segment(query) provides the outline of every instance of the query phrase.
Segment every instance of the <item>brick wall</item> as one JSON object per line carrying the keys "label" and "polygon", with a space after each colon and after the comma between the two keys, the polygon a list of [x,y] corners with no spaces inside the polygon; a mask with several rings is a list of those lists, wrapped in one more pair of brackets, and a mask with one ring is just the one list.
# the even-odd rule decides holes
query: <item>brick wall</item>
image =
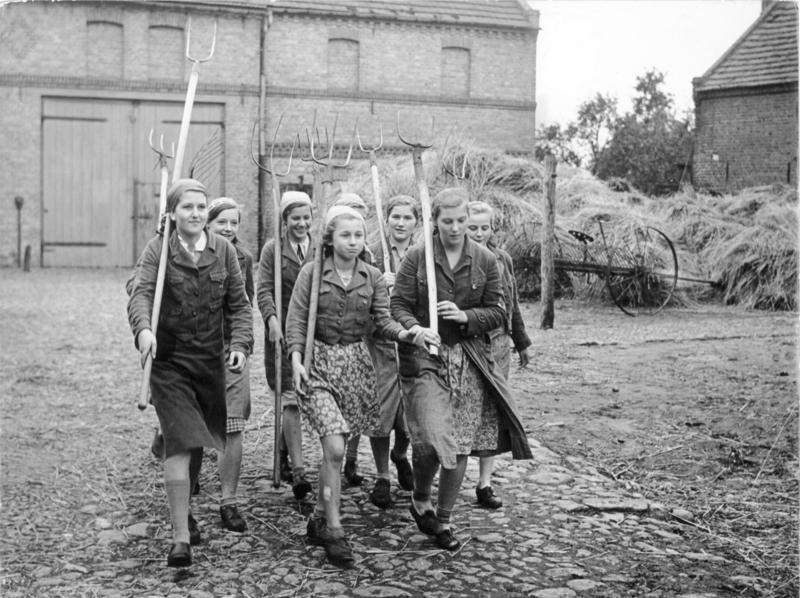
{"label": "brick wall", "polygon": [[731,95],[701,96],[696,101],[696,140],[693,164],[693,178],[695,186],[720,191],[734,191],[749,186],[776,183],[797,184],[798,98],[796,87],[794,91],[789,91],[744,95]]}
{"label": "brick wall", "polygon": [[[485,145],[516,151],[528,151],[533,145],[535,78],[535,32],[493,30],[478,28],[301,17],[276,14],[267,33],[267,127],[271,129],[283,111],[286,115],[278,142],[286,143],[309,125],[316,109],[321,125],[329,125],[338,112],[342,143],[347,140],[357,117],[372,127],[377,119],[382,123],[387,154],[398,151],[399,143],[395,135],[395,113],[402,109],[404,127],[413,135],[435,115],[439,139],[455,126]],[[183,101],[189,69],[185,64],[182,80],[175,75],[176,68],[158,68],[158,53],[174,52],[177,38],[153,48],[152,40],[159,28],[184,28],[186,15],[180,12],[142,6],[71,3],[26,3],[0,6],[0,143],[0,210],[0,266],[16,263],[16,223],[13,196],[24,196],[23,246],[32,245],[34,266],[40,262],[41,224],[41,105],[43,96]],[[250,131],[258,114],[260,17],[254,14],[192,14],[192,52],[204,56],[216,18],[218,29],[214,59],[202,66],[196,102],[222,102],[225,113],[225,193],[245,204],[241,239],[256,253],[258,174],[249,157]],[[358,88],[349,90],[328,90],[328,41],[333,38],[358,41]],[[467,98],[442,97],[442,47],[464,48],[469,51],[469,90]],[[123,63],[93,64],[103,53],[88,43],[99,32],[115,45],[122,44]],[[313,182],[313,171],[299,163],[286,180]],[[112,25],[95,28],[92,34],[86,21],[121,24],[121,37]],[[269,235],[269,200],[267,196],[264,227]],[[164,56],[166,64],[180,64],[180,58]]]}

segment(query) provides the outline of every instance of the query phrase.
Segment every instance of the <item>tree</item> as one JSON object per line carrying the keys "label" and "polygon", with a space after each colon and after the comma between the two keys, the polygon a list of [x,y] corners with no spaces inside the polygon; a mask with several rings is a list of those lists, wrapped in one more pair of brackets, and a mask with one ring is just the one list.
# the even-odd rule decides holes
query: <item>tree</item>
{"label": "tree", "polygon": [[635,96],[633,102],[634,114],[638,117],[644,120],[649,120],[665,116],[674,115],[673,110],[674,101],[671,95],[664,92],[661,88],[664,82],[665,78],[663,74],[654,69],[649,71],[642,76],[637,78],[637,82],[635,89],[639,95]]}
{"label": "tree", "polygon": [[598,157],[605,147],[610,137],[618,117],[617,112],[617,98],[610,96],[605,96],[598,92],[593,98],[583,103],[579,108],[576,122],[568,127],[572,134],[572,138],[585,145],[589,152],[590,158],[590,168],[594,174]]}
{"label": "tree", "polygon": [[543,161],[547,153],[551,153],[556,157],[559,162],[570,164],[574,166],[581,166],[582,159],[579,155],[572,147],[572,141],[575,135],[575,124],[569,124],[563,131],[560,124],[555,123],[548,125],[540,126],[536,132],[536,146],[534,152],[536,160]]}
{"label": "tree", "polygon": [[612,125],[608,143],[600,149],[593,163],[593,172],[602,179],[616,177],[625,178],[636,187],[651,195],[661,195],[676,191],[679,186],[682,173],[691,150],[693,135],[690,118],[677,119],[675,115],[672,96],[663,91],[664,75],[656,70],[652,70],[637,78],[636,88],[637,94],[633,99],[633,111],[617,119]]}

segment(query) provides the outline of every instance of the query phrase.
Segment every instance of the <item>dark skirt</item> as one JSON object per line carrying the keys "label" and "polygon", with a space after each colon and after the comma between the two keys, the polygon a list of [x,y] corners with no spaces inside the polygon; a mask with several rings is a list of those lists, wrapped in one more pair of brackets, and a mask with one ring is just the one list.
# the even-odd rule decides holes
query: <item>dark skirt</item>
{"label": "dark skirt", "polygon": [[156,411],[164,438],[166,457],[201,447],[208,447],[223,451],[225,442],[227,411],[226,407],[225,366],[222,351],[211,354],[176,347],[165,360],[154,359],[150,382],[152,402]]}
{"label": "dark skirt", "polygon": [[396,344],[394,342],[367,336],[364,341],[372,359],[375,371],[377,399],[379,407],[379,419],[377,425],[374,429],[365,430],[365,434],[370,437],[388,437],[398,420],[403,421],[401,395],[401,388],[399,378]]}

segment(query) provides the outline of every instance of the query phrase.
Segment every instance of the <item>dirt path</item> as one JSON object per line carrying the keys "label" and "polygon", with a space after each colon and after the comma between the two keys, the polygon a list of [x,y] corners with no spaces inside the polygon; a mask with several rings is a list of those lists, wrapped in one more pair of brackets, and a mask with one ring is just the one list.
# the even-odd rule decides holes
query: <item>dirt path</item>
{"label": "dirt path", "polygon": [[[0,287],[2,432],[3,569],[0,587],[4,596],[289,596],[312,595],[411,596],[501,595],[514,596],[797,596],[797,414],[796,315],[748,312],[716,307],[632,320],[614,309],[564,303],[558,306],[554,331],[537,330],[537,305],[524,310],[535,341],[533,366],[512,374],[536,457],[532,462],[500,461],[495,483],[506,505],[495,513],[473,508],[476,463],[471,464],[454,520],[465,546],[456,554],[442,552],[416,530],[407,511],[410,495],[393,487],[396,508],[381,512],[366,499],[374,473],[364,441],[360,463],[368,479],[363,488],[348,489],[343,502],[345,524],[359,559],[354,571],[342,572],[325,565],[322,550],[303,544],[305,517],[286,486],[274,491],[269,480],[272,416],[263,377],[261,325],[252,382],[256,402],[245,441],[245,462],[241,493],[250,531],[240,536],[223,531],[216,515],[218,488],[212,455],[207,461],[194,509],[205,536],[189,572],[177,574],[163,566],[169,534],[160,468],[147,450],[156,418],[151,410],[141,414],[134,408],[139,375],[124,312],[124,271],[49,270],[23,274],[6,270]],[[312,470],[320,455],[311,436],[305,445]]]}

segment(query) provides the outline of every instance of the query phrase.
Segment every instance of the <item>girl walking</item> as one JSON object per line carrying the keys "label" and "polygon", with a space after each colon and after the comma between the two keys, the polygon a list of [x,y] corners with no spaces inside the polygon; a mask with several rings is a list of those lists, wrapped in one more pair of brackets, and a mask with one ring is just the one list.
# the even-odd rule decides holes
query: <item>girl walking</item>
{"label": "girl walking", "polygon": [[375,391],[375,375],[371,359],[363,341],[373,325],[380,336],[392,340],[438,343],[438,336],[420,326],[405,330],[389,316],[387,289],[379,271],[363,261],[366,228],[363,216],[347,206],[334,206],[328,212],[324,223],[322,272],[311,371],[306,371],[303,364],[313,265],[306,265],[301,271],[291,298],[287,321],[287,349],[292,362],[295,387],[302,396],[300,403],[304,415],[320,437],[323,455],[319,476],[319,495],[315,510],[307,525],[307,535],[310,542],[324,546],[328,559],[337,566],[350,567],[353,563],[352,550],[345,536],[340,517],[340,474],[347,436],[375,427],[378,413]]}
{"label": "girl walking", "polygon": [[[451,515],[464,475],[468,455],[492,455],[511,450],[515,458],[531,458],[531,453],[522,426],[510,400],[508,388],[491,358],[491,348],[486,339],[486,333],[504,324],[505,316],[502,285],[495,255],[467,238],[466,230],[468,195],[464,189],[443,189],[433,200],[432,217],[435,228],[433,239],[439,333],[442,339],[438,357],[431,357],[426,350],[398,346],[406,420],[411,434],[414,486],[410,511],[420,530],[434,537],[438,547],[455,551],[461,544],[451,530]],[[428,292],[423,245],[416,245],[407,252],[397,274],[391,300],[392,315],[406,328],[429,325]],[[438,471],[439,475],[438,503],[435,511],[431,495],[432,482]]]}
{"label": "girl walking", "polygon": [[[227,412],[225,449],[218,462],[218,468],[221,485],[221,500],[219,510],[223,526],[229,530],[240,533],[245,531],[246,523],[238,511],[237,491],[242,461],[243,432],[251,410],[250,379],[249,361],[241,371],[235,372],[229,370],[226,374],[226,400]],[[212,201],[208,208],[208,226],[210,231],[228,240],[234,247],[243,278],[248,301],[251,305],[254,298],[253,265],[253,257],[238,241],[237,233],[241,222],[241,210],[236,201],[225,196]],[[225,330],[226,351],[230,343],[230,332]]]}
{"label": "girl walking", "polygon": [[[475,242],[491,250],[496,257],[504,293],[506,309],[506,318],[503,325],[489,332],[493,357],[504,379],[508,380],[511,357],[511,342],[518,354],[520,367],[526,367],[530,360],[527,349],[531,345],[520,310],[516,281],[511,256],[493,243],[493,209],[484,201],[471,201],[468,205],[467,235]],[[479,458],[479,480],[476,489],[477,502],[480,506],[491,509],[499,509],[502,505],[502,500],[496,496],[491,485],[491,478],[494,468],[494,456],[485,456]]]}
{"label": "girl walking", "polygon": [[[257,301],[265,326],[265,365],[267,381],[271,389],[275,389],[275,342],[284,340],[289,304],[298,275],[303,265],[313,261],[309,232],[312,220],[312,201],[306,193],[297,191],[286,191],[282,196],[279,208],[284,230],[279,249],[281,253],[282,311],[281,318],[282,326],[278,325],[275,300],[274,267],[275,239],[269,240],[263,247],[259,263]],[[312,489],[306,478],[303,459],[301,418],[296,393],[292,385],[292,367],[286,355],[282,353],[281,369],[282,383],[281,401],[282,411],[282,439],[287,451],[282,451],[280,456],[282,477],[286,481],[291,481],[293,493],[297,500],[304,498]]]}
{"label": "girl walking", "polygon": [[[190,453],[206,447],[224,450],[227,418],[225,384],[225,367],[234,372],[242,372],[253,340],[251,308],[245,292],[245,286],[234,247],[207,229],[207,191],[200,182],[192,179],[179,179],[169,188],[165,210],[175,226],[169,240],[166,277],[157,334],[153,335],[151,319],[162,240],[157,236],[148,243],[136,269],[128,305],[129,321],[143,364],[148,354],[154,358],[150,380],[151,399],[157,414],[164,439],[164,478],[173,531],[173,542],[167,558],[168,566],[181,567],[191,565],[189,522],[189,471]],[[227,356],[225,349],[225,321],[229,323],[230,339]]]}
{"label": "girl walking", "polygon": [[[366,341],[376,370],[378,398],[380,409],[378,427],[368,432],[378,475],[375,485],[370,494],[370,501],[380,508],[388,508],[391,504],[389,464],[390,458],[396,467],[399,487],[410,492],[413,488],[413,472],[407,457],[407,451],[410,441],[406,428],[402,406],[397,357],[397,347],[395,343],[370,336]],[[390,269],[385,272],[385,262],[382,243],[378,240],[371,248],[374,258],[374,264],[383,274],[384,280],[391,291],[395,281],[395,274],[406,252],[411,245],[419,214],[415,200],[409,196],[399,195],[389,199],[386,204],[386,227],[388,232],[386,243],[389,253],[388,258]],[[390,450],[390,433],[394,429],[394,448]]]}

